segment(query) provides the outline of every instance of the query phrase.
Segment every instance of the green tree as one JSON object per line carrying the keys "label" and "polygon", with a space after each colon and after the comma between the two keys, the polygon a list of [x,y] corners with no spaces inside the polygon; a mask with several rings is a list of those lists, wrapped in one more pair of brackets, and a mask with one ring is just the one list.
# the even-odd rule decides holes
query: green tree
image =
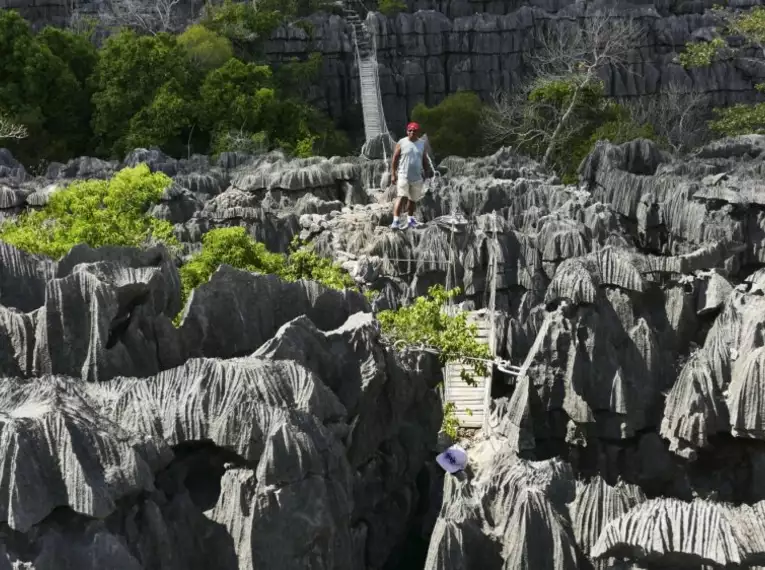
{"label": "green tree", "polygon": [[76,127],[68,133],[65,150],[61,153],[60,158],[66,158],[70,155],[80,155],[87,154],[91,151],[92,139],[92,130],[90,125],[92,117],[92,89],[90,80],[98,58],[97,50],[87,34],[81,34],[48,26],[43,29],[37,37],[40,42],[47,46],[49,50],[64,62],[76,80],[78,92],[72,104],[72,120],[76,123]]}
{"label": "green tree", "polygon": [[225,0],[221,5],[208,4],[201,22],[203,26],[231,40],[238,52],[238,56],[247,59],[253,59],[262,56],[263,42],[271,36],[276,29],[290,17],[294,15],[296,9],[294,2],[282,2],[278,0],[262,0],[256,3],[246,2],[234,2],[230,0]]}
{"label": "green tree", "polygon": [[427,135],[430,144],[434,152],[439,156],[454,155],[466,157],[480,155],[484,146],[483,135],[481,125],[481,118],[485,108],[477,94],[467,91],[460,91],[447,97],[436,106],[429,108],[422,103],[418,104],[412,111],[412,119],[420,123],[423,130]]}
{"label": "green tree", "polygon": [[[271,69],[265,65],[257,65],[253,63],[245,63],[237,59],[230,59],[224,65],[208,74],[200,88],[200,120],[205,128],[223,130],[242,129],[253,132],[261,130],[265,123],[267,111],[272,105],[276,97],[273,85]],[[268,132],[274,132],[267,128]]]}
{"label": "green tree", "polygon": [[178,38],[178,43],[185,51],[187,56],[195,67],[205,73],[220,67],[233,57],[233,48],[230,40],[199,24],[195,24],[186,29]]}
{"label": "green tree", "polygon": [[[93,97],[94,109],[93,128],[99,142],[98,151],[103,154],[120,158],[138,142],[136,134],[131,134],[131,120],[144,109],[151,106],[158,94],[161,100],[153,107],[157,110],[169,108],[175,110],[180,106],[175,99],[181,93],[188,96],[194,78],[190,71],[185,52],[178,44],[175,37],[164,33],[153,36],[138,36],[134,31],[125,30],[107,39],[100,51],[93,78],[95,91]],[[156,112],[149,110],[132,125],[148,131],[145,125],[148,118],[157,116]],[[159,128],[163,135],[173,131],[164,126]]]}
{"label": "green tree", "polygon": [[[21,160],[27,163],[35,162],[41,155],[54,160],[65,160],[74,152],[80,150],[83,138],[82,112],[81,103],[87,96],[70,67],[43,42],[33,34],[27,22],[14,11],[2,10],[0,14],[0,99],[0,106],[8,121],[24,125],[27,129],[29,136],[10,144],[11,151]],[[50,40],[52,34],[48,33],[44,36]]]}
{"label": "green tree", "polygon": [[194,124],[195,108],[189,100],[184,88],[177,80],[172,79],[159,88],[149,105],[139,110],[131,119],[128,125],[128,130],[123,139],[125,149],[144,147],[159,147],[172,156],[181,156],[188,153],[187,144],[188,140],[187,136]]}
{"label": "green tree", "polygon": [[483,125],[489,141],[494,144],[514,144],[519,147],[537,148],[543,167],[553,167],[566,141],[580,131],[580,115],[592,108],[589,100],[602,90],[602,82],[599,78],[600,71],[607,66],[619,66],[625,62],[631,49],[637,46],[640,29],[634,21],[616,13],[610,8],[589,14],[581,26],[555,27],[542,41],[542,47],[531,55],[532,78],[526,86],[513,92],[504,91],[497,94],[493,105],[484,117]]}
{"label": "green tree", "polygon": [[17,219],[4,222],[0,227],[0,239],[28,252],[44,254],[57,259],[64,255],[75,245],[85,243],[93,247],[109,245],[140,246],[153,239],[173,246],[177,243],[172,233],[172,225],[168,222],[151,217],[147,212],[150,205],[157,202],[171,181],[167,176],[161,173],[152,173],[144,163],[133,168],[125,168],[108,181],[96,180],[76,182],[54,193],[44,209],[23,214]]}
{"label": "green tree", "polygon": [[563,114],[568,114],[567,128],[558,130],[548,161],[561,175],[566,182],[575,182],[577,169],[582,159],[587,155],[598,138],[608,138],[616,144],[624,142],[634,135],[643,136],[650,134],[650,128],[642,128],[634,124],[626,110],[606,97],[602,82],[593,81],[582,87],[567,79],[545,80],[539,79],[528,91],[518,94],[519,100],[502,103],[511,107],[516,120],[514,124],[503,125],[508,129],[507,138],[503,141],[536,158],[544,158],[550,147],[549,134],[557,129],[557,124]]}

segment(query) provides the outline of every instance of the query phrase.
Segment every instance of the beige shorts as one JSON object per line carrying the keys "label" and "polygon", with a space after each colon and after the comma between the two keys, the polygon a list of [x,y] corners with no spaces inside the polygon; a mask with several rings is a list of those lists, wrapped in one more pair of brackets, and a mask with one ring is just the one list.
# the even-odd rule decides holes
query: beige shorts
{"label": "beige shorts", "polygon": [[424,181],[410,182],[398,178],[397,185],[397,197],[404,197],[414,202],[418,202],[423,197],[423,191]]}

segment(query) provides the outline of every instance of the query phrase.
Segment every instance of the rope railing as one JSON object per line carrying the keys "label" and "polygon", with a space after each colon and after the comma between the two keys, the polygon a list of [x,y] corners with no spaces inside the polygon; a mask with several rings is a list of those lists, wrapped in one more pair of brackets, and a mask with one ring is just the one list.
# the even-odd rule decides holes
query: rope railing
{"label": "rope railing", "polygon": [[[516,377],[522,372],[522,367],[514,365],[509,361],[498,357],[491,359],[481,358],[457,354],[456,358],[460,360],[469,361],[480,362],[488,365],[495,366],[501,371]],[[409,344],[403,340],[399,340],[392,343],[393,348],[399,351],[425,352],[439,356],[443,353],[437,348],[423,344]]]}
{"label": "rope railing", "polygon": [[[377,118],[379,121],[380,134],[389,134],[382,101],[377,60],[377,48],[376,33],[372,33],[366,23],[362,21],[361,26],[365,31],[370,44],[370,48],[369,52],[363,59],[358,47],[359,41],[355,26],[352,26],[352,37],[354,44],[354,51],[359,71],[359,77],[361,80],[361,62],[364,61],[373,64],[374,72],[375,103]],[[360,0],[348,1],[344,2],[348,9],[355,12],[353,5],[355,3],[363,7],[368,18],[370,11],[364,3]]]}

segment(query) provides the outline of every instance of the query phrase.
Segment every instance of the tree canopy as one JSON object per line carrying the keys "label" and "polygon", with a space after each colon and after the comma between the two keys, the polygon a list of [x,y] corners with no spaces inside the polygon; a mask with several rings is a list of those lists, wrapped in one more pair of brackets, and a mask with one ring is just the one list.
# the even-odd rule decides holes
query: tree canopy
{"label": "tree canopy", "polygon": [[300,6],[275,2],[259,3],[257,10],[248,5],[228,3],[210,9],[201,23],[192,25],[179,35],[167,32],[147,33],[127,28],[118,29],[97,50],[88,34],[46,27],[37,35],[15,11],[0,11],[0,113],[4,125],[23,126],[29,136],[6,141],[12,152],[27,165],[50,160],[64,161],[77,155],[87,154],[108,158],[121,158],[134,147],[157,147],[174,156],[227,151],[280,148],[300,156],[347,153],[349,139],[336,129],[331,119],[308,102],[311,88],[323,64],[318,53],[304,60],[292,59],[275,68],[266,64],[258,47],[276,26],[297,15]]}

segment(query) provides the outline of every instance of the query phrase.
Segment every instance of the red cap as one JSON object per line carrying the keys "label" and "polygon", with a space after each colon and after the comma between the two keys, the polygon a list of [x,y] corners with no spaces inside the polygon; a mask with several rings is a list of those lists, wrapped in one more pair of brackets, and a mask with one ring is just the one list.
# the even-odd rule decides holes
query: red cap
{"label": "red cap", "polygon": [[407,132],[411,130],[419,131],[420,130],[420,126],[418,123],[414,122],[410,122],[407,126]]}

